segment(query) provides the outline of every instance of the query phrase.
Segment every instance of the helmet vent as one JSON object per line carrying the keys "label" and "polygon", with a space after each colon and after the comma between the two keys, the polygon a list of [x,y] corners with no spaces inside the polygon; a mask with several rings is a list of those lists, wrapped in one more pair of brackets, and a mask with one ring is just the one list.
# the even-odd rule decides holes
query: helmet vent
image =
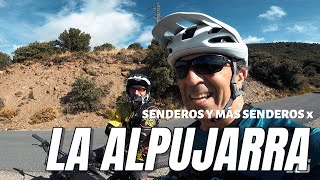
{"label": "helmet vent", "polygon": [[197,27],[193,27],[188,29],[183,33],[182,38],[182,40],[188,39],[193,37],[195,32],[197,29]]}
{"label": "helmet vent", "polygon": [[166,37],[173,37],[175,35],[169,31],[166,31],[164,35]]}
{"label": "helmet vent", "polygon": [[211,34],[219,32],[222,28],[215,27],[211,29],[208,33],[209,34]]}
{"label": "helmet vent", "polygon": [[227,43],[234,42],[235,42],[231,37],[227,36],[220,36],[222,37],[217,37],[213,38],[208,41],[210,43],[222,43],[229,42]]}

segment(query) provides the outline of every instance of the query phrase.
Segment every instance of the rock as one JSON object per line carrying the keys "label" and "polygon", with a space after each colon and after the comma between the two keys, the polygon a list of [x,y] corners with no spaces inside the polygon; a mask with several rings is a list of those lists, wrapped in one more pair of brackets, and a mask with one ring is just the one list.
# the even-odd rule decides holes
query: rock
{"label": "rock", "polygon": [[13,70],[10,70],[8,69],[4,71],[6,72],[4,73],[9,74],[13,74]]}
{"label": "rock", "polygon": [[20,69],[26,69],[26,66],[22,64],[21,63]]}
{"label": "rock", "polygon": [[34,100],[35,100],[34,94],[32,89],[29,93],[28,98]]}
{"label": "rock", "polygon": [[55,64],[51,61],[50,61],[45,65],[49,67],[50,67],[54,65]]}
{"label": "rock", "polygon": [[129,72],[127,71],[123,71],[125,72],[121,72],[121,74],[123,77],[127,77],[129,74]]}
{"label": "rock", "polygon": [[22,96],[23,92],[21,91],[17,91],[15,94],[15,96],[20,97]]}
{"label": "rock", "polygon": [[74,120],[74,118],[69,116],[67,116],[67,118],[66,116],[64,120],[67,122],[70,122]]}
{"label": "rock", "polygon": [[87,73],[88,69],[88,68],[85,67],[81,69],[83,70],[83,71]]}

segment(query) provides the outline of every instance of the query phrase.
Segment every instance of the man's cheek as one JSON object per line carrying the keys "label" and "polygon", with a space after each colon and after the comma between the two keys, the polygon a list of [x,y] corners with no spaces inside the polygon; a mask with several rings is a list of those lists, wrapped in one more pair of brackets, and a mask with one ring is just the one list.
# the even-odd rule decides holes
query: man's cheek
{"label": "man's cheek", "polygon": [[185,103],[187,99],[187,94],[186,96],[187,92],[186,94],[187,91],[186,86],[185,86],[180,82],[178,80],[178,86],[180,91],[181,97],[184,103]]}

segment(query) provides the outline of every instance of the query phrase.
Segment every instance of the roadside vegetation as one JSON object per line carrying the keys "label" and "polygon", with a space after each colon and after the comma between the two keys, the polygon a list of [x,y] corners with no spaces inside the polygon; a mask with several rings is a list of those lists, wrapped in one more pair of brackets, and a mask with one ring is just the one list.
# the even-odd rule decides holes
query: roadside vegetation
{"label": "roadside vegetation", "polygon": [[320,44],[297,43],[293,42],[281,42],[277,43],[249,44],[249,63],[251,67],[250,74],[252,77],[268,85],[286,92],[301,93],[308,92],[320,87]]}
{"label": "roadside vegetation", "polygon": [[81,112],[95,112],[103,107],[103,106],[100,102],[100,98],[104,96],[105,96],[108,91],[105,86],[98,86],[94,80],[88,77],[85,77],[81,76],[77,78],[76,78],[72,85],[72,89],[66,96],[62,98],[62,102],[64,105],[64,111],[65,113],[74,114]]}

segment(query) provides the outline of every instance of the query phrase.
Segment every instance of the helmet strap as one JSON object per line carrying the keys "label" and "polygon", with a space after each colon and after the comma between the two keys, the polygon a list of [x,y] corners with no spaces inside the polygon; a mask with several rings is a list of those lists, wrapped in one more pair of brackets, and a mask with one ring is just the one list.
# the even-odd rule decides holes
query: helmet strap
{"label": "helmet strap", "polygon": [[[231,61],[232,63],[232,68],[231,66],[232,71],[232,75],[230,84],[230,88],[231,94],[229,99],[227,103],[223,109],[224,112],[227,112],[230,108],[231,110],[231,106],[233,102],[237,97],[241,95],[241,91],[237,88],[236,83],[237,66],[237,63],[233,61]],[[210,120],[213,122],[215,122],[221,119],[222,118],[214,118]]]}

